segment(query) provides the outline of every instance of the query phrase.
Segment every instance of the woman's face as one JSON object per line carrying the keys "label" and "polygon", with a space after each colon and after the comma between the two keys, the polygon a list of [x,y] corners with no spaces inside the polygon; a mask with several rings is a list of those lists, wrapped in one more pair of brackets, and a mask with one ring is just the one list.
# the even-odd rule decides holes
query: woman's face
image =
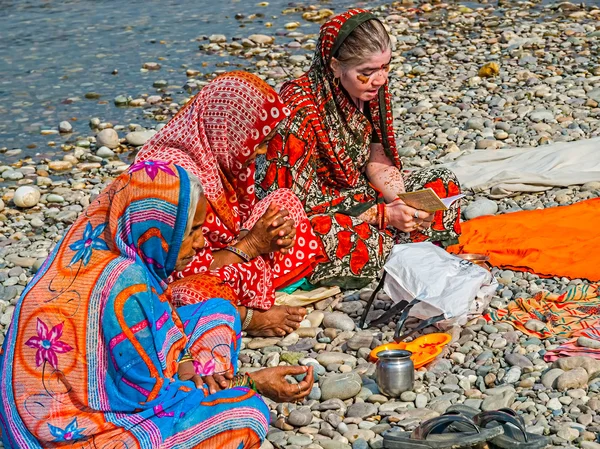
{"label": "woman's face", "polygon": [[379,90],[387,81],[390,68],[391,54],[391,49],[374,54],[366,61],[358,65],[349,67],[344,67],[334,58],[332,58],[331,65],[335,77],[340,79],[341,84],[351,97],[365,102],[370,101],[376,98]]}
{"label": "woman's face", "polygon": [[180,249],[178,259],[175,266],[176,270],[182,270],[190,263],[196,252],[205,247],[205,239],[201,229],[206,217],[207,209],[207,201],[205,196],[201,193],[194,217],[190,234],[183,240]]}

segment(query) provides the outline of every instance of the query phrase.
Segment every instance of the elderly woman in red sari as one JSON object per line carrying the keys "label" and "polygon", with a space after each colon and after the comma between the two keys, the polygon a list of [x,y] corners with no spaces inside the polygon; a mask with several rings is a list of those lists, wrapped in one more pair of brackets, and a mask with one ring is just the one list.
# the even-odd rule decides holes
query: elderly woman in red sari
{"label": "elderly woman in red sari", "polygon": [[259,195],[266,195],[280,188],[290,188],[302,201],[315,231],[322,241],[328,260],[319,264],[310,278],[311,283],[355,288],[364,286],[376,277],[395,242],[450,241],[460,233],[459,212],[456,204],[447,211],[431,214],[408,206],[397,197],[398,193],[431,187],[441,198],[459,194],[459,186],[455,176],[446,169],[426,169],[403,176],[395,141],[388,84],[388,74],[392,57],[390,39],[382,23],[368,11],[355,9],[334,17],[323,25],[310,70],[299,78],[284,84],[279,95],[292,113],[278,128],[278,133],[270,142],[266,156],[258,160],[257,178]]}
{"label": "elderly woman in red sari", "polygon": [[275,189],[271,195],[258,203],[255,194],[255,159],[258,153],[266,152],[266,145],[273,135],[277,126],[289,113],[274,90],[258,77],[244,72],[231,72],[218,77],[205,87],[163,128],[140,150],[135,160],[161,159],[179,164],[198,177],[204,186],[208,207],[203,229],[207,245],[199,250],[184,269],[175,273],[171,280],[183,279],[172,284],[174,300],[181,304],[204,301],[212,297],[228,298],[238,306],[245,331],[254,336],[284,335],[297,328],[306,311],[298,307],[274,306],[275,289],[284,287],[309,275],[317,263],[324,258],[321,243],[314,233],[298,198],[289,189]]}

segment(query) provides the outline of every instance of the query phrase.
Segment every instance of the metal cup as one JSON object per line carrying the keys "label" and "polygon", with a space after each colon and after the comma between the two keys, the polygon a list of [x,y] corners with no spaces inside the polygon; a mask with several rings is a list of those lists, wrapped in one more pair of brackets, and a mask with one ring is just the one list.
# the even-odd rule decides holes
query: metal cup
{"label": "metal cup", "polygon": [[388,396],[397,397],[403,392],[412,390],[414,383],[414,365],[411,359],[412,353],[406,350],[387,350],[382,351],[377,354],[378,359],[376,371],[376,381],[381,392]]}

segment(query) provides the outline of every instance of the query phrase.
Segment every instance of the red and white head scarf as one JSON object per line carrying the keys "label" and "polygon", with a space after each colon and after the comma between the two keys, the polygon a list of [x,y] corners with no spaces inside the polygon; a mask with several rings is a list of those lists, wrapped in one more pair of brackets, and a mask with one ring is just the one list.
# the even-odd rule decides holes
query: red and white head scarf
{"label": "red and white head scarf", "polygon": [[290,113],[274,90],[265,82],[253,74],[239,71],[220,75],[202,89],[173,119],[144,145],[137,155],[136,160],[158,159],[174,162],[188,170],[201,180],[209,204],[209,208],[203,230],[211,248],[221,248],[237,237],[242,225],[248,218],[256,201],[254,174],[254,164],[245,165],[258,146],[273,129]]}

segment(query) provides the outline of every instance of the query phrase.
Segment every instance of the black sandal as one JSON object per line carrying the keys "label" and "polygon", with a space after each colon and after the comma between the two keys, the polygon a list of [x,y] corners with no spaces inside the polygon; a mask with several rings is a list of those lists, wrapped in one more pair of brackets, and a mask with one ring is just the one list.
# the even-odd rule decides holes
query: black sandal
{"label": "black sandal", "polygon": [[[526,431],[526,426],[524,421],[518,413],[509,408],[503,408],[496,411],[488,411],[480,412],[477,410],[461,404],[457,404],[450,407],[447,412],[454,413],[458,413],[473,420],[479,427],[484,428],[502,427],[504,431],[501,435],[497,436],[490,441],[490,448],[511,449],[542,449],[550,444],[549,438],[535,434]],[[464,430],[463,424],[458,424],[460,430]]]}
{"label": "black sandal", "polygon": [[[441,416],[425,421],[412,432],[403,432],[393,429],[383,434],[384,442],[384,448],[389,449],[452,449],[473,446],[488,441],[502,433],[502,426],[496,426],[489,428],[480,428],[470,419],[460,414],[446,414]],[[457,429],[456,424],[461,426],[461,430]]]}

